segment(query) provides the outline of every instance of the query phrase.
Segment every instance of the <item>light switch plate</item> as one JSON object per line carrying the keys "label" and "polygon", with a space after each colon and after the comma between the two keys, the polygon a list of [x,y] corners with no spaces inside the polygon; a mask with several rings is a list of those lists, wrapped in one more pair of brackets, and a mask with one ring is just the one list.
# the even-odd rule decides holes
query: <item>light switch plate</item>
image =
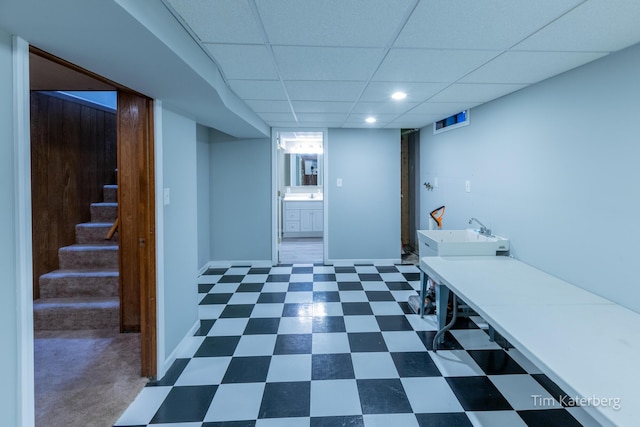
{"label": "light switch plate", "polygon": [[470,180],[466,180],[465,185],[465,189],[467,193],[471,192],[471,187]]}
{"label": "light switch plate", "polygon": [[163,201],[164,205],[169,205],[170,203],[170,189],[168,188],[164,188],[163,191]]}

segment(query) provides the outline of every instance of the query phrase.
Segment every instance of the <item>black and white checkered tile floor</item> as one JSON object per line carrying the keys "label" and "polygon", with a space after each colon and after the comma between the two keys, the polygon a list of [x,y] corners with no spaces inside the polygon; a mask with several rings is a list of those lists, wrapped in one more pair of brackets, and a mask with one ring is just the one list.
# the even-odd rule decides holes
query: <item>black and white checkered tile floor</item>
{"label": "black and white checkered tile floor", "polygon": [[421,317],[411,313],[406,301],[419,287],[419,271],[415,265],[337,267],[304,265],[267,268],[234,267],[226,269],[211,269],[199,278],[201,328],[180,351],[180,355],[164,378],[146,386],[115,426],[250,427],[404,426],[563,426],[598,425],[579,407],[563,407],[559,398],[562,392],[515,349],[505,351],[489,339],[481,318],[463,318],[446,337],[443,349],[435,353],[431,345],[436,329],[434,316]]}

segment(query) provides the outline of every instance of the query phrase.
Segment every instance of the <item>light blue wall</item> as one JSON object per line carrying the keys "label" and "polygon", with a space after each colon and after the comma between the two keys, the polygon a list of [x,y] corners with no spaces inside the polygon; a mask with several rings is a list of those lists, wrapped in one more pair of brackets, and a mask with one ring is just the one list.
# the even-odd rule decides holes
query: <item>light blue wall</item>
{"label": "light blue wall", "polygon": [[247,140],[235,138],[216,131],[211,131],[210,163],[211,182],[211,253],[213,261],[247,262],[271,262],[271,236],[272,232],[271,217],[271,143],[269,138]]}
{"label": "light blue wall", "polygon": [[[638,125],[640,114],[640,44],[472,110],[470,126],[433,136],[431,127],[421,130],[421,182],[439,180],[439,187],[431,192],[421,189],[421,227],[427,228],[427,212],[443,203],[447,207],[444,219],[445,228],[465,228],[470,217],[477,217],[497,233],[511,238],[512,254],[525,262],[640,312],[640,290],[637,277],[637,265],[640,252],[640,192],[637,187],[640,182],[640,129]],[[471,179],[471,193],[465,193],[465,182]]]}
{"label": "light blue wall", "polygon": [[168,357],[197,321],[198,232],[197,175],[196,171],[197,159],[196,122],[167,109],[163,109],[162,114],[163,188],[170,188],[170,204],[164,206],[164,287],[165,351]]}
{"label": "light blue wall", "polygon": [[[400,130],[338,129],[329,129],[327,143],[328,174],[325,180],[326,201],[328,212],[328,261],[333,262],[349,260],[388,260],[401,261],[400,212]],[[342,187],[337,186],[337,178],[342,179]]]}
{"label": "light blue wall", "polygon": [[19,368],[18,359],[17,311],[16,272],[16,238],[15,231],[17,224],[15,216],[16,196],[15,192],[16,178],[14,171],[13,124],[12,53],[12,43],[9,35],[0,30],[0,198],[2,205],[0,212],[0,269],[3,273],[0,288],[0,342],[4,343],[0,356],[0,365],[5,373],[0,384],[0,417],[2,425],[12,426],[18,423],[18,407],[17,398],[20,389],[18,383]]}
{"label": "light blue wall", "polygon": [[203,269],[211,259],[211,247],[210,224],[211,220],[210,209],[210,155],[209,128],[198,124],[196,129],[197,147],[197,202],[198,208],[197,212],[198,218],[197,222],[198,238],[198,268]]}

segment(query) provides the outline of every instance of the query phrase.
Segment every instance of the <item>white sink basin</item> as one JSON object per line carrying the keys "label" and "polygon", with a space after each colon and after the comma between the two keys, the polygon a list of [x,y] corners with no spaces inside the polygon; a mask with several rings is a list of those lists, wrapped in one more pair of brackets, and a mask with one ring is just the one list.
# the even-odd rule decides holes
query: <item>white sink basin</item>
{"label": "white sink basin", "polygon": [[470,256],[475,255],[479,256],[496,255],[496,252],[509,250],[509,239],[498,236],[486,236],[473,229],[467,229],[463,230],[418,230],[419,246],[419,256]]}

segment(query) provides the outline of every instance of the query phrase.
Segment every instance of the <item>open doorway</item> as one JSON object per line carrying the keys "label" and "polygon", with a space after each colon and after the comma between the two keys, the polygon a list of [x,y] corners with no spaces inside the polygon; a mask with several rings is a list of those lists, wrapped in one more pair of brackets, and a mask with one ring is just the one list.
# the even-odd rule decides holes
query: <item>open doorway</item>
{"label": "open doorway", "polygon": [[402,250],[402,259],[404,263],[419,264],[418,251],[417,232],[419,219],[420,193],[420,186],[419,182],[420,176],[419,166],[420,146],[420,134],[419,129],[403,129],[401,133],[401,228]]}
{"label": "open doorway", "polygon": [[[79,420],[88,425],[114,422],[146,383],[147,372],[155,372],[155,366],[144,357],[150,353],[155,357],[155,312],[141,314],[141,294],[149,287],[155,288],[155,276],[135,272],[134,289],[122,281],[123,273],[130,271],[121,259],[125,253],[140,268],[155,270],[155,265],[139,262],[138,240],[145,230],[115,226],[122,213],[121,186],[127,186],[129,194],[153,198],[152,171],[132,169],[120,161],[122,149],[139,142],[128,129],[150,129],[148,116],[136,103],[136,122],[126,109],[144,97],[33,47],[30,51],[31,143],[31,184],[33,269],[35,425],[77,425]],[[143,186],[134,188],[122,176],[134,176],[138,183],[144,176],[150,189]],[[153,218],[154,208],[151,200],[143,210],[143,214]],[[134,204],[139,211],[139,202],[126,200],[125,204]],[[144,329],[144,323],[153,322],[153,329]],[[125,246],[132,236],[137,244]],[[155,247],[155,240],[149,239],[149,246]],[[147,159],[153,162],[152,151]]]}
{"label": "open doorway", "polygon": [[325,226],[324,215],[324,131],[277,131],[274,140],[275,148],[277,211],[277,225],[276,240],[277,264],[313,263],[319,264],[324,262],[324,230]]}

